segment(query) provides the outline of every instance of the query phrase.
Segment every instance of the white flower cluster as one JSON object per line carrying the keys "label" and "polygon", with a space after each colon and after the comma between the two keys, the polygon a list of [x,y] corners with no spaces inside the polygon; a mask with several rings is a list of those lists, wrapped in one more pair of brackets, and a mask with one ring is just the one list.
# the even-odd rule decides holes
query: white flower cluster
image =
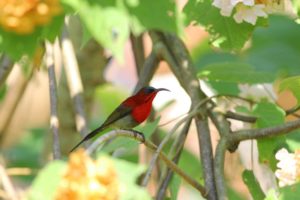
{"label": "white flower cluster", "polygon": [[289,185],[291,185],[299,181],[300,171],[299,166],[300,168],[300,151],[296,151],[295,153],[290,153],[285,149],[283,148],[277,152],[275,156],[278,161],[277,165],[278,169],[275,172],[275,176],[278,178],[279,182],[279,187],[283,187]]}
{"label": "white flower cluster", "polygon": [[241,23],[244,21],[253,25],[255,25],[258,18],[259,17],[263,17],[265,18],[271,13],[283,11],[284,9],[285,0],[213,0],[213,5],[218,8],[220,9],[220,11],[221,15],[225,16],[230,17],[233,11],[234,11],[233,17],[234,19],[237,23]]}

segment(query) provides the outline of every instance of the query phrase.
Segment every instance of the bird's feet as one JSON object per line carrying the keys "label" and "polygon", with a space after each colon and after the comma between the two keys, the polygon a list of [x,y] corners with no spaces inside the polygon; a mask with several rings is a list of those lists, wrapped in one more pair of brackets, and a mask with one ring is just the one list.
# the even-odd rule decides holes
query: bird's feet
{"label": "bird's feet", "polygon": [[140,138],[141,143],[144,143],[145,142],[145,138],[144,134],[138,131],[131,129],[122,129],[125,130],[129,131],[133,133],[135,138],[136,138],[140,137],[141,139]]}

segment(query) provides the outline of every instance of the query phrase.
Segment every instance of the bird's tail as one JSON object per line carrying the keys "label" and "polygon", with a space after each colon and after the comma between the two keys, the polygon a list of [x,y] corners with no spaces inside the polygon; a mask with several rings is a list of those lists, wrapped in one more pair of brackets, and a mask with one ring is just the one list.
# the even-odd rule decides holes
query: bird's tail
{"label": "bird's tail", "polygon": [[92,138],[93,137],[102,130],[103,130],[103,128],[105,127],[101,126],[99,127],[86,135],[78,144],[71,149],[70,153],[72,152],[84,142]]}

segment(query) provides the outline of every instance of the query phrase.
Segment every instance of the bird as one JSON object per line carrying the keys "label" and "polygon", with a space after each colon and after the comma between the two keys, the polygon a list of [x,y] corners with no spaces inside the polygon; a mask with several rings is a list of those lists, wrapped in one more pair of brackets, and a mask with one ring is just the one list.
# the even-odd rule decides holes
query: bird
{"label": "bird", "polygon": [[88,140],[92,138],[100,132],[108,128],[131,129],[142,123],[144,121],[149,117],[152,107],[152,103],[158,92],[163,91],[171,91],[164,88],[156,88],[149,86],[141,88],[135,95],[129,97],[122,102],[107,118],[102,125],[97,128],[86,135],[78,144],[74,146],[70,152],[72,152],[83,143]]}

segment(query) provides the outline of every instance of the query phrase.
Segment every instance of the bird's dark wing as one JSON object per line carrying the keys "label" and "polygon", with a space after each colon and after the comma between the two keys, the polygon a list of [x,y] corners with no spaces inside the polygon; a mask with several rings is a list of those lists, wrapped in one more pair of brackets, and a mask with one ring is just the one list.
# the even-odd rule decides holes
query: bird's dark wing
{"label": "bird's dark wing", "polygon": [[98,133],[106,128],[107,128],[112,124],[118,120],[126,116],[131,113],[132,109],[132,108],[125,106],[121,104],[121,105],[116,108],[108,117],[102,125],[86,135],[76,146],[74,146],[70,152],[74,151],[74,150],[84,142],[90,139],[96,135]]}
{"label": "bird's dark wing", "polygon": [[102,125],[103,129],[109,126],[118,120],[130,114],[132,110],[132,108],[127,106],[125,106],[121,104],[121,105],[118,106],[108,117]]}

